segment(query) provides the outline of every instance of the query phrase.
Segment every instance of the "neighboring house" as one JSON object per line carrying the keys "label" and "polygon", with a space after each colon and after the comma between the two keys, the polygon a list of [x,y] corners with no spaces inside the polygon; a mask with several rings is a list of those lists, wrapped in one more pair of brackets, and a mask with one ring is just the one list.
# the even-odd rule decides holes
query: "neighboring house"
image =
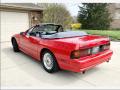
{"label": "neighboring house", "polygon": [[120,4],[118,3],[113,3],[109,4],[108,8],[109,12],[111,15],[113,21],[111,23],[110,28],[113,29],[120,29]]}
{"label": "neighboring house", "polygon": [[29,3],[4,3],[0,4],[0,19],[1,29],[0,27],[1,31],[1,42],[6,41],[10,41],[11,37],[13,34],[22,32],[26,30],[30,27],[34,25],[42,22],[43,14],[43,12],[44,8],[40,7],[40,4],[39,6],[35,4]]}

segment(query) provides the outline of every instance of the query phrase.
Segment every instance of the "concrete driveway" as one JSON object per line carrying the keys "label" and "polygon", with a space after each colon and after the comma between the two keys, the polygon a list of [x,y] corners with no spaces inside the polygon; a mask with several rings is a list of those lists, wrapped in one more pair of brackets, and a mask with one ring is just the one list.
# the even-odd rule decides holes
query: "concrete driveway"
{"label": "concrete driveway", "polygon": [[50,74],[43,70],[41,63],[40,63],[36,61],[32,58],[22,53],[23,52],[18,53],[14,53],[10,42],[5,42],[7,43],[1,43],[1,82],[2,88],[49,88],[47,89],[54,88],[71,88],[69,89],[76,88],[120,88],[120,42],[111,42],[111,48],[114,52],[114,56],[113,54],[111,61],[108,63],[104,63],[92,69],[88,70],[85,74],[77,73],[66,71],[60,71],[56,73],[52,74]]}

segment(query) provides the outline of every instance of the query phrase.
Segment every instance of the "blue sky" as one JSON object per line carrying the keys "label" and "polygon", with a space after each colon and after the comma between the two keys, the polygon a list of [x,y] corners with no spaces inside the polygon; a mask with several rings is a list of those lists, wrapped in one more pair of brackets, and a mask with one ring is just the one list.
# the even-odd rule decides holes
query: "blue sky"
{"label": "blue sky", "polygon": [[82,5],[78,3],[64,3],[68,10],[71,14],[73,16],[77,16],[79,9],[78,5]]}

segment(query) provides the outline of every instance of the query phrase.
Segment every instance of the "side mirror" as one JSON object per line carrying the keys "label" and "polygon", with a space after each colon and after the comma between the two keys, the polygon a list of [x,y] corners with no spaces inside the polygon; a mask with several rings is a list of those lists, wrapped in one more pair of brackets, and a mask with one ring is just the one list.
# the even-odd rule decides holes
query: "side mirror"
{"label": "side mirror", "polygon": [[22,36],[26,34],[24,32],[20,32],[20,36],[21,34]]}

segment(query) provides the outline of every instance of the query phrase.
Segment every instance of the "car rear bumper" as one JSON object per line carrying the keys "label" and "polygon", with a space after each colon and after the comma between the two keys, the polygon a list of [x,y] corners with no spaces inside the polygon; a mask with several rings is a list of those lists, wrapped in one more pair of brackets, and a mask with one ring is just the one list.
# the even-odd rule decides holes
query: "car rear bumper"
{"label": "car rear bumper", "polygon": [[70,60],[69,59],[69,63],[67,63],[64,67],[64,69],[76,72],[81,72],[91,68],[99,64],[110,60],[113,53],[111,50],[106,50],[108,51],[100,52],[100,53],[85,57],[80,59]]}

